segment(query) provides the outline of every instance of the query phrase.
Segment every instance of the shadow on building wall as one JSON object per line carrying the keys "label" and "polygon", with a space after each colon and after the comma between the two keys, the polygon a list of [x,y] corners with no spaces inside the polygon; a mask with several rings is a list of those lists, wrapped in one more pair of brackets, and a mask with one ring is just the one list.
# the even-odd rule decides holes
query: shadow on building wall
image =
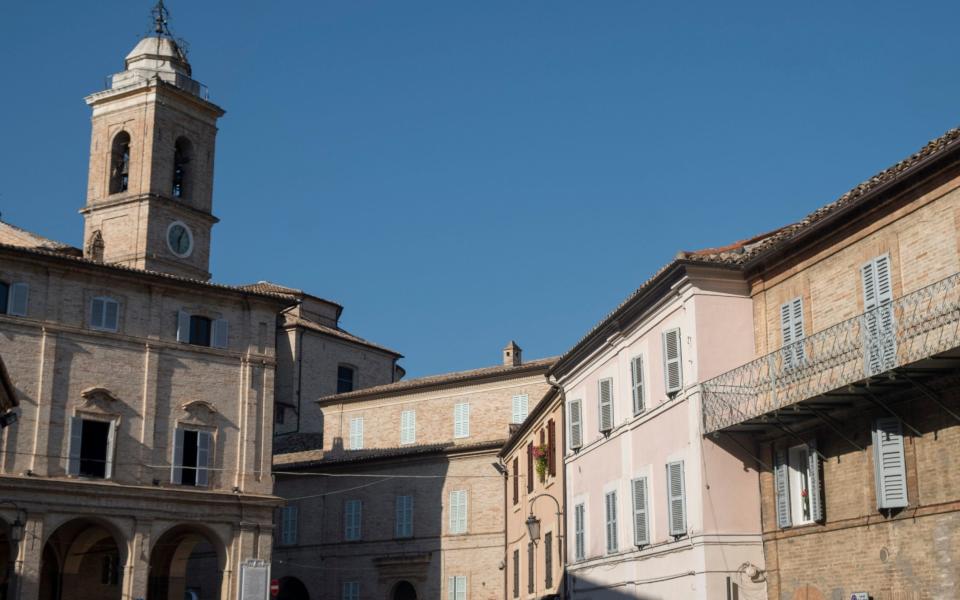
{"label": "shadow on building wall", "polygon": [[[440,552],[449,522],[445,485],[450,462],[444,451],[450,444],[442,444],[349,450],[344,448],[343,438],[333,438],[331,449],[323,453],[323,459],[307,466],[278,467],[275,492],[298,509],[297,544],[284,546],[278,534],[271,574],[281,582],[280,597],[286,600],[338,600],[348,596],[344,588],[357,586],[361,598],[403,600],[447,598],[448,582],[441,580],[444,573]],[[502,592],[498,571],[491,600],[501,598]],[[467,597],[478,600],[488,599],[475,593]],[[356,529],[356,512],[360,513],[359,534]]]}

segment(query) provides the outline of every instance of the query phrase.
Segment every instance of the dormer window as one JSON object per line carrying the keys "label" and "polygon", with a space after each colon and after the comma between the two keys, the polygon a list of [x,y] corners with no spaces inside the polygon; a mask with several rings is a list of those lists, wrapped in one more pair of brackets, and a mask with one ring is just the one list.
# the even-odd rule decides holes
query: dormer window
{"label": "dormer window", "polygon": [[187,193],[188,171],[188,164],[191,158],[191,144],[186,138],[182,137],[177,139],[175,144],[174,159],[174,167],[172,189],[172,193],[175,198],[185,198]]}
{"label": "dormer window", "polygon": [[130,137],[127,132],[122,131],[114,137],[111,149],[111,161],[109,191],[110,194],[114,194],[124,192],[128,190],[129,178],[130,154]]}

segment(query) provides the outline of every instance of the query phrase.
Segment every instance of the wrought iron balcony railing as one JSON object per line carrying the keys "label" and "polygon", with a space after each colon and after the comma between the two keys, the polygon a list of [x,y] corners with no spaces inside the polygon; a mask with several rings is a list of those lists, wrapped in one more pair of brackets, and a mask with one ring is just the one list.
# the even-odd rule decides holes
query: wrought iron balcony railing
{"label": "wrought iron balcony railing", "polygon": [[702,384],[702,403],[705,434],[721,430],[896,368],[910,364],[960,346],[960,272],[949,277],[804,338],[707,381]]}

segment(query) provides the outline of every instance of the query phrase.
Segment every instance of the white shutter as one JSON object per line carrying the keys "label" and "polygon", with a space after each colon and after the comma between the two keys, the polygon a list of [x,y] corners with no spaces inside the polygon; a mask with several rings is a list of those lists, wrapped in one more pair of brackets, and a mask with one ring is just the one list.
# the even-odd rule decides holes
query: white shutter
{"label": "white shutter", "polygon": [[645,400],[643,376],[643,361],[642,356],[636,356],[631,361],[632,396],[633,404],[633,411],[634,415],[644,412],[645,407]]}
{"label": "white shutter", "polygon": [[582,503],[575,506],[574,515],[575,547],[575,560],[583,560],[585,557],[585,507]]}
{"label": "white shutter", "polygon": [[80,457],[82,441],[82,433],[83,421],[81,417],[77,416],[72,416],[70,422],[70,433],[68,455],[67,473],[70,475],[78,475],[80,467]]}
{"label": "white shutter", "polygon": [[874,461],[877,502],[878,508],[883,509],[901,508],[908,506],[907,486],[903,439],[900,421],[894,417],[885,417],[876,419],[873,433]]}
{"label": "white shutter", "polygon": [[528,394],[521,394],[519,395],[514,395],[512,399],[512,423],[518,424],[523,422],[526,418],[528,414]]}
{"label": "white shutter", "polygon": [[455,575],[448,578],[448,600],[456,600],[456,592],[457,590],[456,579]]}
{"label": "white shutter", "polygon": [[605,498],[606,537],[606,549],[608,553],[616,552],[618,548],[617,529],[617,512],[616,491],[606,493]]}
{"label": "white shutter", "polygon": [[454,437],[458,438],[469,437],[470,431],[469,423],[470,405],[467,403],[457,403],[454,408]]}
{"label": "white shutter", "polygon": [[416,414],[414,410],[405,410],[401,412],[401,425],[400,440],[401,444],[411,444],[415,442],[416,436]]}
{"label": "white shutter", "polygon": [[183,460],[184,430],[178,427],[175,431],[175,439],[173,457],[171,468],[171,482],[175,484],[182,484]]}
{"label": "white shutter", "polygon": [[684,466],[682,461],[668,463],[666,468],[667,472],[669,525],[670,529],[670,535],[677,536],[686,535],[687,527],[685,511],[685,495]]}
{"label": "white shutter", "polygon": [[649,535],[647,499],[648,495],[647,477],[643,477],[632,480],[633,511],[634,513],[634,544],[637,546],[644,546],[650,544]]}
{"label": "white shutter", "polygon": [[358,450],[363,449],[363,445],[364,421],[363,417],[350,418],[350,450]]}
{"label": "white shutter", "polygon": [[864,316],[865,374],[869,376],[877,374],[896,366],[896,346],[894,313],[892,303],[893,297],[889,255],[883,255],[872,260],[861,267],[864,298]]}
{"label": "white shutter", "polygon": [[395,505],[395,537],[402,538],[412,536],[413,504],[413,496],[401,495],[403,496],[396,496]]}
{"label": "white shutter", "polygon": [[212,347],[219,348],[225,349],[228,345],[228,321],[225,319],[217,319],[212,321]]}
{"label": "white shutter", "polygon": [[581,400],[572,400],[568,405],[569,431],[570,447],[573,451],[582,447],[582,427]]}
{"label": "white shutter", "polygon": [[105,471],[104,479],[111,479],[113,474],[114,457],[115,453],[116,433],[118,423],[115,421],[110,421],[108,430],[106,456]]}
{"label": "white shutter", "polygon": [[177,330],[177,341],[181,343],[189,343],[190,339],[190,313],[181,310],[178,311]]}
{"label": "white shutter", "polygon": [[614,418],[613,395],[613,380],[609,378],[598,381],[599,411],[599,431],[606,432],[612,430]]}
{"label": "white shutter", "polygon": [[790,489],[789,478],[789,470],[787,456],[787,451],[784,449],[779,449],[774,451],[774,470],[775,496],[777,523],[779,528],[785,528],[792,526]]}
{"label": "white shutter", "polygon": [[27,317],[28,310],[29,288],[27,283],[15,283],[10,286],[8,304],[8,314],[10,315]]}
{"label": "white shutter", "polygon": [[798,297],[780,306],[782,340],[783,368],[788,369],[802,363],[805,357],[805,353],[802,341],[804,339],[803,310],[802,298]]}
{"label": "white shutter", "polygon": [[295,505],[289,505],[281,508],[281,545],[296,545],[298,537],[298,507]]}
{"label": "white shutter", "polygon": [[807,444],[808,454],[807,476],[808,494],[811,520],[818,522],[823,520],[823,500],[821,476],[821,465],[820,456],[817,451],[816,441],[812,441]]}
{"label": "white shutter", "polygon": [[683,387],[682,367],[681,336],[679,328],[674,328],[663,333],[662,337],[665,385],[665,390],[667,394],[672,394],[681,391]]}
{"label": "white shutter", "polygon": [[449,525],[450,533],[457,534],[466,532],[467,528],[467,494],[466,490],[459,490],[455,491],[451,491],[449,497]]}
{"label": "white shutter", "polygon": [[91,327],[98,329],[104,328],[104,299],[100,298],[94,298],[91,303],[91,312],[90,323]]}
{"label": "white shutter", "polygon": [[212,453],[212,437],[211,432],[197,431],[197,459],[196,482],[196,486],[207,486],[209,482],[209,469],[211,465]]}
{"label": "white shutter", "polygon": [[457,588],[456,599],[454,600],[466,600],[467,596],[467,576],[457,576],[456,579]]}

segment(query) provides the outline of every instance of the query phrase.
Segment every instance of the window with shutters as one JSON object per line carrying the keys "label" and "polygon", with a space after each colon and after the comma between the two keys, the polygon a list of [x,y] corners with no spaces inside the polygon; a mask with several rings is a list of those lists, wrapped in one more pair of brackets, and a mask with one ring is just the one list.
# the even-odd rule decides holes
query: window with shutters
{"label": "window with shutters", "polygon": [[181,310],[178,314],[177,333],[177,340],[182,343],[218,348],[228,348],[228,323],[226,319],[215,319]]}
{"label": "window with shutters", "polygon": [[512,396],[512,423],[517,424],[523,423],[528,414],[528,394],[521,394]]}
{"label": "window with shutters", "polygon": [[360,583],[357,581],[349,581],[342,584],[342,600],[360,600]]}
{"label": "window with shutters", "polygon": [[400,444],[403,445],[416,443],[416,414],[415,410],[410,409],[401,411],[400,424]]}
{"label": "window with shutters", "polygon": [[822,492],[820,482],[820,462],[815,443],[797,445],[786,449],[775,449],[774,454],[774,476],[776,508],[778,527],[782,528],[807,524],[822,520]]}
{"label": "window with shutters", "polygon": [[350,419],[350,423],[349,450],[361,450],[364,446],[364,417],[354,417]]}
{"label": "window with shutters", "polygon": [[175,432],[174,457],[172,468],[172,482],[176,484],[203,487],[209,485],[210,469],[213,463],[213,432],[188,428],[178,427]]}
{"label": "window with shutters", "polygon": [[467,576],[450,576],[448,579],[448,600],[467,600]]}
{"label": "window with shutters", "polygon": [[8,284],[0,282],[0,314],[25,317],[28,315],[29,286],[25,283],[18,283]]}
{"label": "window with shutters", "polygon": [[512,564],[513,570],[513,597],[518,598],[520,594],[520,550],[516,548],[513,552],[513,560]]}
{"label": "window with shutters", "polygon": [[449,493],[449,533],[454,534],[463,534],[467,532],[467,490],[456,490]]}
{"label": "window with shutters", "polygon": [[882,255],[861,266],[861,272],[864,301],[863,329],[865,353],[864,362],[866,376],[873,376],[896,366],[896,329],[893,300],[892,280],[889,255]]}
{"label": "window with shutters", "polygon": [[534,542],[528,542],[527,547],[527,586],[528,594],[532,594],[535,593],[535,576],[536,554],[536,548]]}
{"label": "window with shutters", "polygon": [[679,327],[665,331],[662,335],[662,337],[665,390],[668,395],[672,395],[681,391],[683,386],[681,338],[681,333]]}
{"label": "window with shutters", "polygon": [[470,436],[470,407],[469,403],[457,403],[454,407],[454,438],[465,438]]}
{"label": "window with shutters", "polygon": [[684,464],[682,460],[666,464],[668,501],[668,518],[670,535],[677,537],[686,535],[687,531]]}
{"label": "window with shutters", "polygon": [[70,442],[67,474],[83,477],[106,479],[112,478],[113,459],[115,439],[116,422],[111,420],[90,419],[75,415],[71,419]]}
{"label": "window with shutters", "polygon": [[631,382],[632,398],[633,414],[637,415],[645,411],[645,396],[643,366],[643,356],[635,356],[631,361]]}
{"label": "window with shutters", "polygon": [[413,504],[414,498],[410,495],[401,495],[396,497],[395,506],[395,537],[400,538],[408,538],[413,536]]}
{"label": "window with shutters", "polygon": [[599,430],[604,433],[613,430],[614,418],[613,378],[605,378],[598,381],[598,414]]}
{"label": "window with shutters", "polygon": [[337,394],[350,392],[355,389],[356,373],[356,369],[350,365],[338,365],[337,374]]}
{"label": "window with shutters", "polygon": [[616,491],[610,491],[605,494],[605,511],[606,533],[606,549],[607,553],[615,553],[618,549],[618,536],[617,513],[617,495]]}
{"label": "window with shutters", "polygon": [[633,514],[634,536],[634,545],[641,547],[650,544],[648,504],[648,480],[645,476],[631,480]]}
{"label": "window with shutters", "polygon": [[344,510],[344,541],[356,541],[361,539],[362,509],[362,501],[358,499],[354,499],[345,501]]}
{"label": "window with shutters", "polygon": [[114,332],[118,331],[119,311],[119,303],[114,299],[107,297],[96,297],[91,300],[90,329]]}
{"label": "window with shutters", "polygon": [[288,505],[280,509],[280,545],[287,546],[295,545],[297,543],[298,525],[298,507],[295,505]]}
{"label": "window with shutters", "polygon": [[573,400],[568,403],[568,435],[570,450],[575,451],[582,447],[582,419],[581,400]]}
{"label": "window with shutters", "polygon": [[582,503],[574,505],[574,557],[576,561],[584,560],[586,555],[585,524],[585,505]]}
{"label": "window with shutters", "polygon": [[805,336],[803,316],[803,302],[801,297],[797,297],[781,305],[780,310],[782,345],[782,355],[783,369],[788,370],[803,364],[806,354],[803,340]]}
{"label": "window with shutters", "polygon": [[904,448],[901,422],[896,417],[883,417],[876,420],[874,424],[873,434],[874,464],[877,504],[879,509],[891,509],[908,507],[908,502]]}
{"label": "window with shutters", "polygon": [[545,588],[548,590],[553,587],[553,535],[551,531],[544,534],[544,578]]}

